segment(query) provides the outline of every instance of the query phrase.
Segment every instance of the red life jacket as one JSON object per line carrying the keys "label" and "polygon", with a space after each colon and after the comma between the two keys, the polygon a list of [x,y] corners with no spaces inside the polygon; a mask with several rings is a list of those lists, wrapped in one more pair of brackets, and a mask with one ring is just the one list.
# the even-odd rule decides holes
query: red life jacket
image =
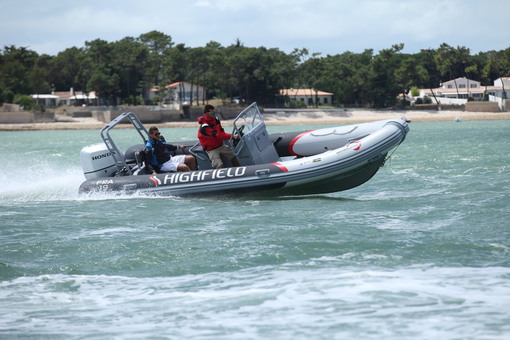
{"label": "red life jacket", "polygon": [[221,125],[220,120],[216,118],[209,117],[209,116],[205,114],[197,119],[200,126],[198,132],[198,138],[204,150],[208,151],[219,147],[223,144],[223,140],[227,140],[231,138],[231,134],[225,132]]}

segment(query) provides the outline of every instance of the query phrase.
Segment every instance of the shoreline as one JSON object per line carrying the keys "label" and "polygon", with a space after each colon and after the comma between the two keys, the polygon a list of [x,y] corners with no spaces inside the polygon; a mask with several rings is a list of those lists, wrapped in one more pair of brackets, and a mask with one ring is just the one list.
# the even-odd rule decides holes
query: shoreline
{"label": "shoreline", "polygon": [[[337,113],[333,113],[318,110],[319,111],[285,113],[281,112],[271,113],[264,115],[264,120],[267,126],[290,125],[313,125],[354,124],[394,118],[404,118],[413,122],[440,122],[449,121],[453,122],[457,119],[464,121],[510,120],[510,112],[478,112],[456,111],[403,111],[357,110],[348,110]],[[107,124],[92,118],[73,118],[72,121],[62,121],[39,123],[0,124],[0,131],[23,131],[68,130],[99,130]],[[151,123],[143,125],[156,125],[160,128],[177,128],[198,127],[197,122],[191,121],[179,121],[177,122]],[[222,126],[232,126],[232,120],[222,120]],[[132,124],[122,124],[118,127],[123,127],[130,128]]]}

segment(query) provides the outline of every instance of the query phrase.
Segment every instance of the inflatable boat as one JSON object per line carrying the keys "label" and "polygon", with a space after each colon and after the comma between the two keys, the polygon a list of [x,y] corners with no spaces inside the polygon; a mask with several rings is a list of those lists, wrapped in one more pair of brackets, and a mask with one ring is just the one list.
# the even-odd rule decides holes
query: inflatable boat
{"label": "inflatable boat", "polygon": [[[193,155],[197,161],[198,169],[194,171],[146,174],[143,150],[149,132],[132,112],[123,113],[101,129],[102,142],[84,147],[80,154],[83,171],[86,179],[79,188],[79,193],[88,195],[109,193],[128,194],[182,195],[205,194],[242,194],[252,192],[273,196],[298,195],[328,193],[351,189],[364,183],[374,176],[392,151],[404,140],[409,130],[407,122],[402,119],[392,119],[368,123],[329,127],[308,131],[269,134],[258,106],[254,103],[241,112],[233,122],[233,134],[239,134],[241,139],[229,142],[241,166],[212,169],[208,156],[197,141],[181,142],[187,148],[177,151]],[[112,129],[128,120],[138,134],[138,144],[130,144],[125,151],[121,150],[111,136]]]}

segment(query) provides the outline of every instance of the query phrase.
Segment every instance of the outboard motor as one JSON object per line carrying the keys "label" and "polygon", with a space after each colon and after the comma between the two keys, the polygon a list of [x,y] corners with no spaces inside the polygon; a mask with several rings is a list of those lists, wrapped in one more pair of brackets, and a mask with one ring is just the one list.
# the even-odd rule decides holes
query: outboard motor
{"label": "outboard motor", "polygon": [[105,143],[98,143],[83,147],[80,153],[80,157],[84,174],[86,179],[102,178],[113,176],[117,169],[115,161]]}

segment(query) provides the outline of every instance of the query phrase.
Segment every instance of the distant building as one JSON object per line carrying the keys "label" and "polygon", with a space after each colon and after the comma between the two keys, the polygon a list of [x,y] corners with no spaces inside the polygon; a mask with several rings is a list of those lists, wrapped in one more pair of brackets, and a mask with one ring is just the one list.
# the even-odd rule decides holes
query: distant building
{"label": "distant building", "polygon": [[36,104],[45,106],[46,107],[57,107],[59,104],[59,96],[52,94],[34,94],[30,95],[36,103]]}
{"label": "distant building", "polygon": [[283,89],[279,91],[279,96],[288,96],[292,100],[296,100],[304,102],[307,105],[331,105],[332,101],[333,93],[326,92],[312,89]]}
{"label": "distant building", "polygon": [[435,89],[448,98],[457,98],[466,99],[473,98],[476,100],[481,100],[483,97],[484,89],[481,87],[480,82],[466,78],[467,77],[462,77],[442,83],[440,89]]}
{"label": "distant building", "polygon": [[487,86],[487,92],[489,101],[497,102],[499,106],[502,111],[510,111],[510,77],[502,77],[497,79],[493,81],[493,86]]}
{"label": "distant building", "polygon": [[504,99],[510,99],[510,77],[502,77],[497,79],[493,81],[493,86],[488,86],[487,89],[487,93],[490,95]]}
{"label": "distant building", "polygon": [[494,82],[494,86],[501,86],[510,87],[510,77],[503,77],[496,79]]}
{"label": "distant building", "polygon": [[485,92],[485,87],[480,86],[480,82],[463,77],[441,83],[439,88],[431,89],[420,89],[420,97],[428,96],[433,97],[432,92],[433,90],[436,97],[440,97],[448,99],[463,99],[459,101],[442,100],[443,102],[453,104],[459,104],[466,103],[470,97],[471,98],[478,101],[483,99],[483,96]]}
{"label": "distant building", "polygon": [[166,93],[160,95],[163,100],[167,103],[172,103],[177,102],[181,104],[192,104],[192,102],[206,102],[206,89],[204,86],[187,82],[175,82],[165,86]]}
{"label": "distant building", "polygon": [[88,94],[81,91],[75,91],[71,87],[69,91],[56,92],[51,93],[59,97],[58,102],[59,105],[65,105],[70,106],[87,104],[85,105],[97,105],[97,98],[94,91],[89,92]]}
{"label": "distant building", "polygon": [[68,91],[57,92],[53,92],[50,94],[32,94],[31,96],[37,104],[43,105],[47,107],[55,107],[63,105],[69,106],[78,105],[97,105],[97,98],[94,91],[90,92],[87,94],[81,91],[76,91],[72,88]]}
{"label": "distant building", "polygon": [[434,95],[441,104],[465,104],[468,100],[483,101],[487,94],[489,101],[499,102],[502,108],[501,99],[510,98],[510,77],[504,77],[496,79],[493,86],[484,86],[478,81],[472,80],[465,77],[458,78],[441,83],[440,87],[432,89],[420,89],[420,93],[418,97],[412,97],[410,91],[408,95],[413,103],[417,98],[422,98],[426,96],[432,98]]}

